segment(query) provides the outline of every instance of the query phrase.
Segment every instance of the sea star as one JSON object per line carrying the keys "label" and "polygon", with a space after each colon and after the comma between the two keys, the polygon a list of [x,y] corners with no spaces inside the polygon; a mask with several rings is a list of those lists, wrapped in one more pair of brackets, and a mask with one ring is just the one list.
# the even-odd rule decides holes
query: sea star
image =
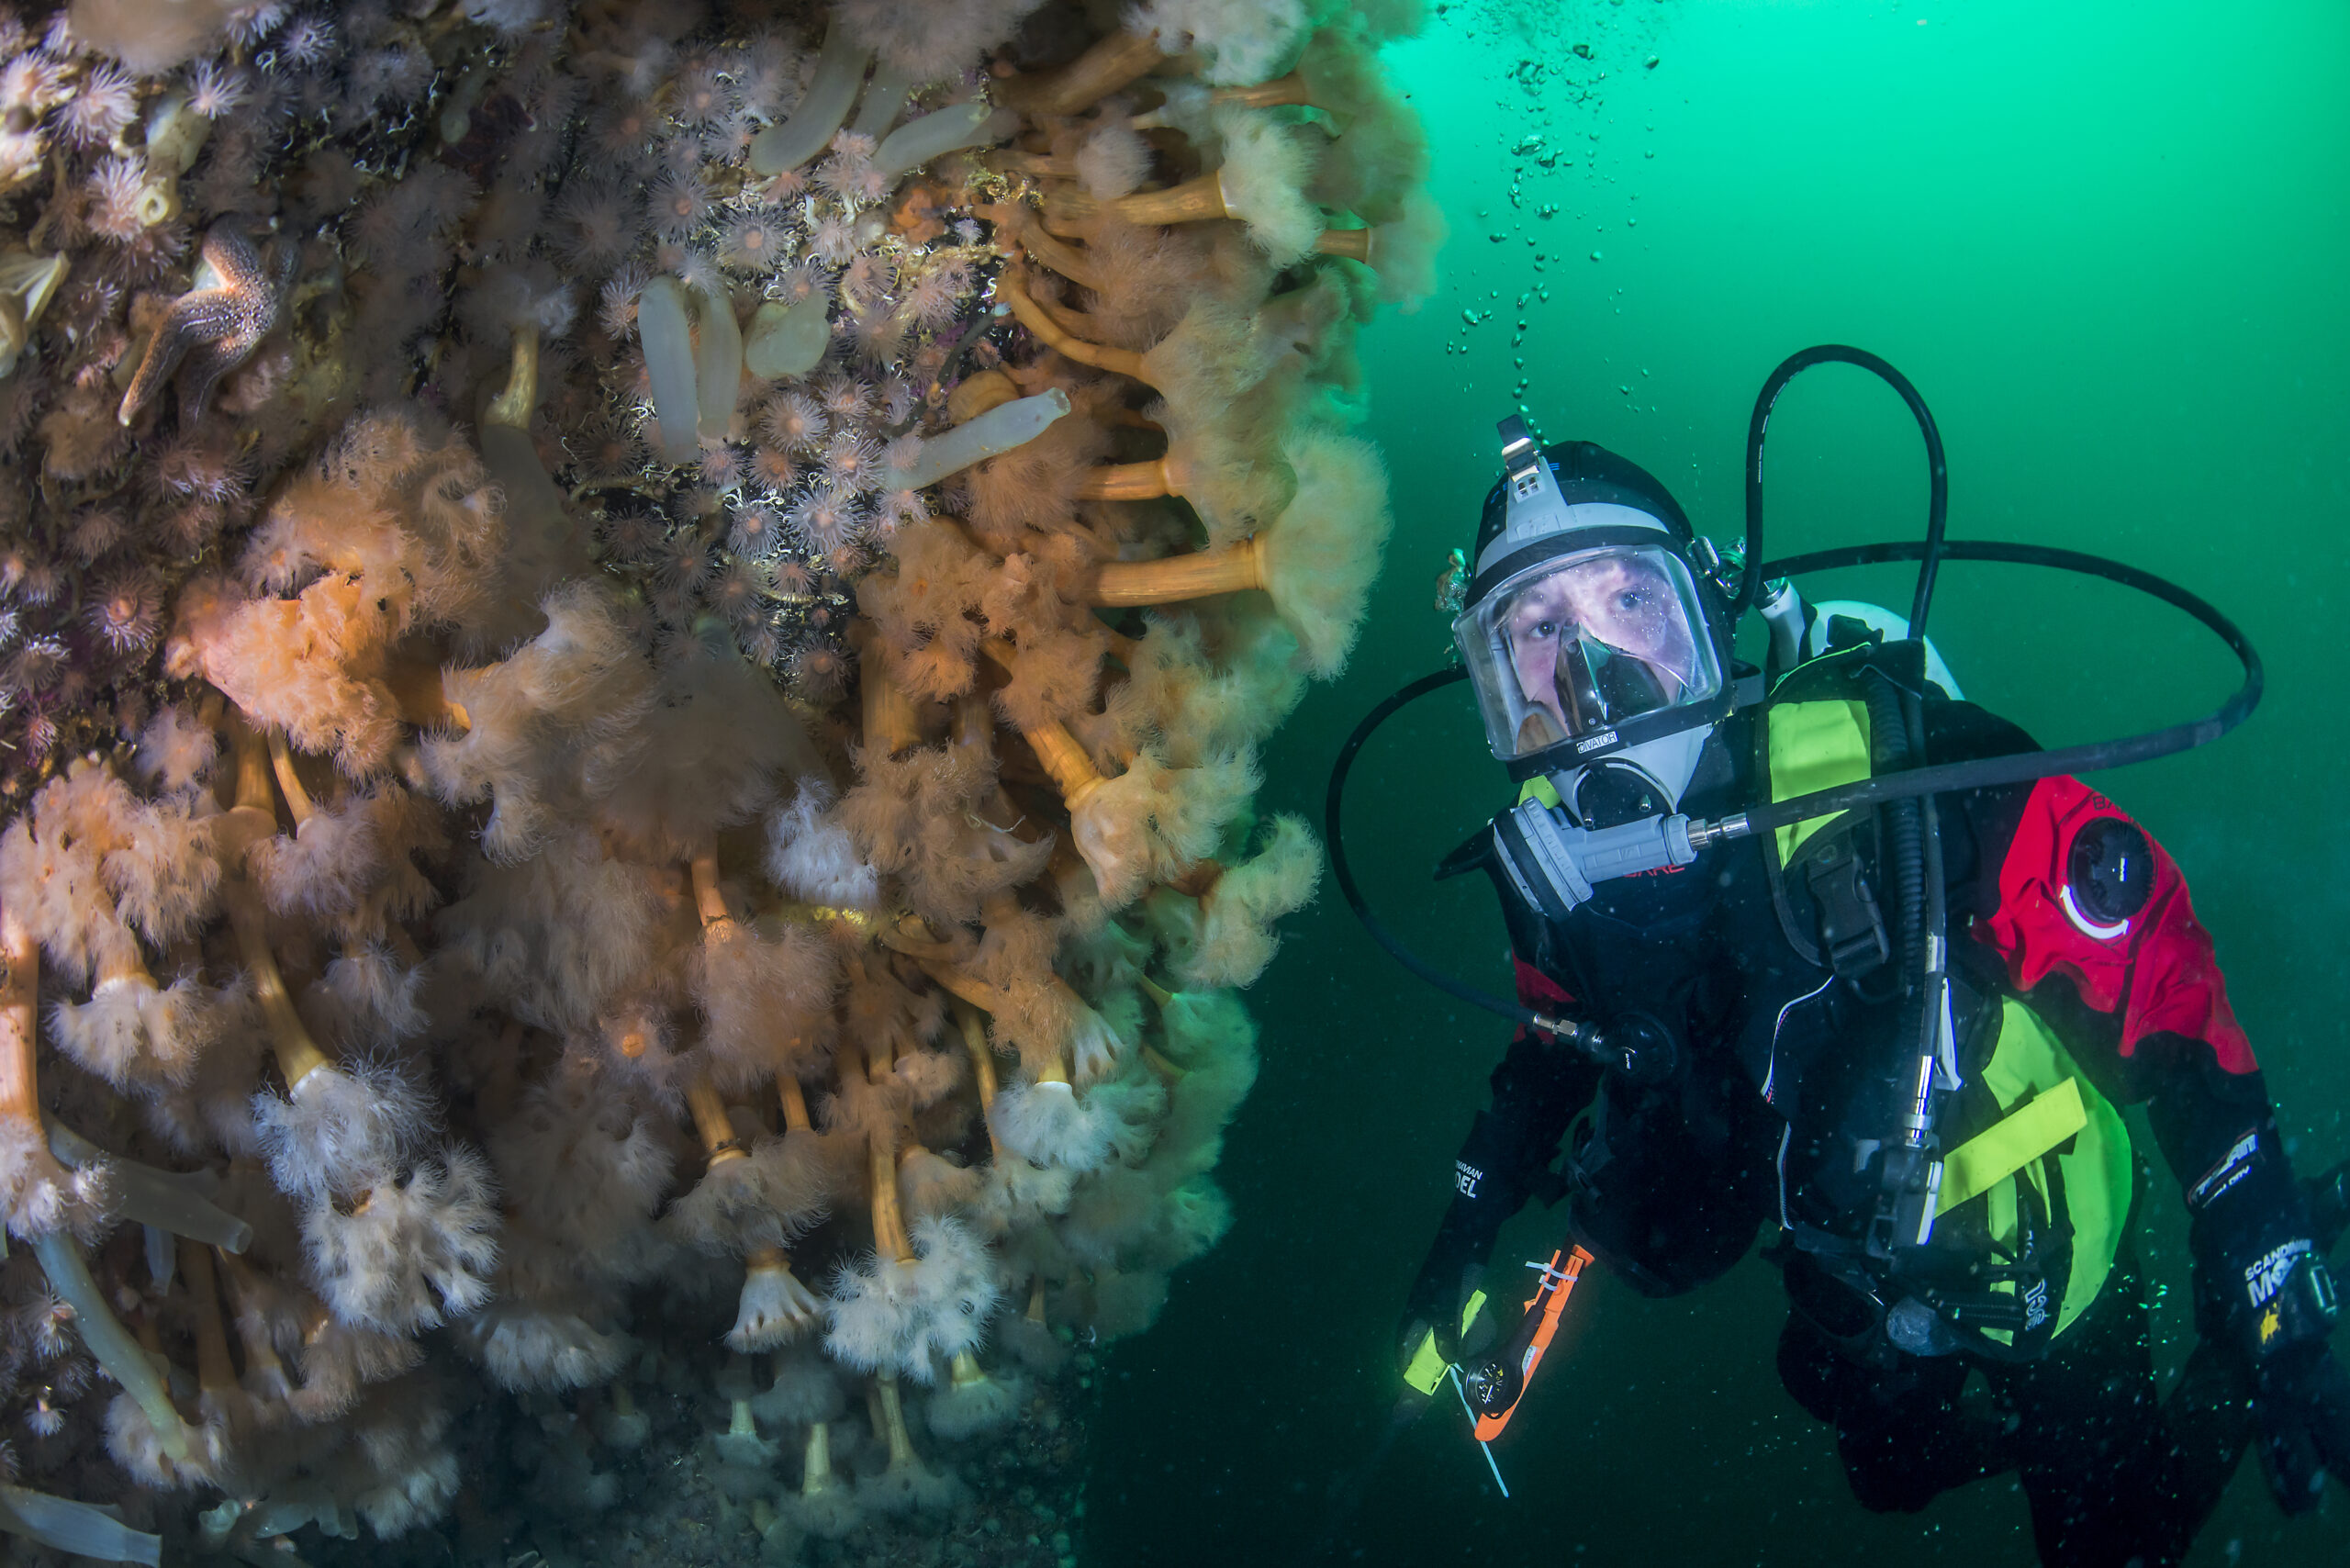
{"label": "sea star", "polygon": [[153,334],[120,405],[118,421],[127,427],[162,385],[185,364],[181,388],[183,424],[197,419],[218,379],[247,358],[277,320],[294,252],[286,247],[274,277],[265,267],[251,238],[231,220],[221,220],[207,232],[190,290],[174,301]]}

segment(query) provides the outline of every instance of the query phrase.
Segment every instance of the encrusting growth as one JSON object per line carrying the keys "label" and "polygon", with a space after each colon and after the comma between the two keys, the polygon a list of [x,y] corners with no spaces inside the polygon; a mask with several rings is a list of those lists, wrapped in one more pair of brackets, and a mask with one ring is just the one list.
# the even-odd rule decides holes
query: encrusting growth
{"label": "encrusting growth", "polygon": [[[151,1561],[167,1540],[260,1562],[329,1539],[416,1529],[471,1494],[462,1531],[537,1518],[545,1556],[595,1556],[597,1522],[710,1506],[727,1559],[858,1532],[909,1561],[1069,1434],[1074,1344],[1147,1329],[1176,1271],[1229,1223],[1213,1170],[1258,1058],[1239,999],[1317,881],[1319,851],[1301,822],[1259,813],[1258,748],[1348,652],[1390,523],[1351,343],[1378,302],[1416,303],[1439,235],[1416,124],[1378,64],[1391,8],[1159,0],[1117,11],[1009,0],[340,6],[79,1],[1,25],[0,459],[25,480],[0,496],[0,1214],[23,1253],[0,1274],[0,1410],[31,1423],[0,1528]],[[106,1473],[138,1529],[60,1496]]]}

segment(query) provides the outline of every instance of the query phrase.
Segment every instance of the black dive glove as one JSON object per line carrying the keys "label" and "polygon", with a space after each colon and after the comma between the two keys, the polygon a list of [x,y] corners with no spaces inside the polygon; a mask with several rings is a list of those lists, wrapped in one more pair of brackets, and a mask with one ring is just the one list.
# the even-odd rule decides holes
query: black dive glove
{"label": "black dive glove", "polygon": [[2198,1276],[2199,1330],[2203,1337],[2234,1351],[2252,1385],[2263,1464],[2273,1492],[2288,1514],[2313,1509],[2327,1473],[2350,1481],[2350,1376],[2327,1345],[2340,1309],[2305,1191],[2294,1179],[2272,1118],[2263,1116],[2187,1192]]}
{"label": "black dive glove", "polygon": [[1499,1229],[1522,1206],[1527,1193],[1515,1175],[1519,1160],[1503,1126],[1490,1113],[1480,1113],[1453,1167],[1453,1200],[1410,1290],[1398,1327],[1398,1365],[1410,1382],[1423,1347],[1431,1333],[1443,1365],[1456,1363],[1490,1342],[1494,1330],[1489,1314],[1473,1318],[1464,1333],[1463,1318],[1482,1282]]}

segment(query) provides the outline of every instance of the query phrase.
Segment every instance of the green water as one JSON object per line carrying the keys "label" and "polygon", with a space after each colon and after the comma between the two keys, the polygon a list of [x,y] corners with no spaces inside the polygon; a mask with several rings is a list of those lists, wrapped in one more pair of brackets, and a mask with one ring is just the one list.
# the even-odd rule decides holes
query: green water
{"label": "green water", "polygon": [[[1753,388],[1785,353],[1822,340],[1872,348],[1909,374],[1933,406],[1951,454],[1952,534],[2053,543],[2120,555],[2196,588],[2240,621],[2267,661],[2268,697],[2247,728],[2214,748],[2101,778],[2182,860],[2306,1170],[2350,1153],[2350,979],[2339,956],[2350,916],[2339,578],[2350,555],[2350,16],[2340,4],[1624,4],[1451,5],[1393,60],[1428,123],[1451,229],[1443,290],[1418,316],[1382,320],[1366,349],[1399,528],[1363,643],[1346,680],[1311,699],[1270,758],[1272,801],[1317,814],[1327,760],[1363,708],[1445,655],[1431,580],[1495,471],[1493,421],[1522,401],[1545,437],[1596,439],[1672,483],[1701,530],[1726,543],[1743,532],[1740,450]],[[1327,890],[1259,989],[1267,1065],[1222,1167],[1240,1217],[1227,1243],[1181,1280],[1159,1328],[1113,1351],[1088,1549],[1100,1562],[1290,1562],[1315,1533],[1329,1478],[1368,1450],[1395,1388],[1388,1348],[1402,1295],[1447,1198],[1449,1163],[1505,1036],[1388,967]],[[1539,1383],[1497,1452],[1515,1497],[1499,1498],[1457,1412],[1437,1408],[1395,1448],[1348,1538],[1364,1563],[2031,1562],[2023,1501],[2004,1478],[1942,1499],[1919,1518],[1868,1516],[1847,1495],[1828,1434],[1782,1394],[1770,1361],[1783,1310],[1772,1271],[1754,1260],[1696,1298],[1646,1304],[1603,1276],[1585,1286]],[[2232,678],[2226,654],[2185,619],[2097,585],[1994,566],[1948,567],[1931,630],[1969,692],[2055,744],[2140,728],[2215,705]],[[1426,870],[1505,795],[1463,700],[1437,700],[1383,733],[1359,772],[1350,839],[1372,894],[1429,956],[1493,987],[1506,984],[1500,925],[1483,886],[1430,887]],[[1852,370],[1810,372],[1781,402],[1770,462],[1772,552],[1917,532],[1926,493],[1915,431],[1893,397]],[[2249,1463],[2197,1547],[2196,1563],[2350,1562],[2350,1504],[2288,1525]],[[2177,1201],[2162,1192],[2148,1222],[2167,1366],[2182,1353],[2186,1265]],[[1907,605],[1908,577],[1891,568],[1807,586]],[[1497,1262],[1549,1251],[1551,1224],[1538,1211],[1505,1236]]]}

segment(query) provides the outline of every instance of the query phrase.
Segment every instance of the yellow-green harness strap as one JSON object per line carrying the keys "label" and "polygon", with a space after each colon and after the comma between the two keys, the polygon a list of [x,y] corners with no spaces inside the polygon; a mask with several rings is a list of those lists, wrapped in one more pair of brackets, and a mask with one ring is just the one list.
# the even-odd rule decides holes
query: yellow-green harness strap
{"label": "yellow-green harness strap", "polygon": [[[1863,703],[1849,699],[1786,703],[1767,708],[1770,787],[1774,802],[1868,778],[1871,773],[1870,733],[1866,711]],[[1788,865],[1806,841],[1838,819],[1823,815],[1777,828],[1776,846],[1780,865]]]}
{"label": "yellow-green harness strap", "polygon": [[[2045,1212],[2056,1200],[2047,1159],[2062,1178],[2064,1216],[2072,1228],[2071,1264],[2055,1331],[2059,1335],[2095,1300],[2110,1271],[2129,1214],[2133,1179],[2130,1138],[2120,1114],[2080,1071],[2049,1025],[2016,997],[2004,998],[1997,1047],[1981,1070],[1982,1087],[2006,1114],[1947,1156],[1936,1204],[1938,1217],[1974,1199],[1984,1199],[1983,1225],[1994,1248],[2012,1247],[2019,1231],[2019,1189],[2029,1185]],[[1832,698],[1773,702],[1763,711],[1770,792],[1774,802],[1871,776],[1868,716],[1863,703]],[[1858,814],[1844,813],[1782,826],[1773,841],[1781,875],[1810,840]],[[1986,1330],[1997,1340],[2008,1338],[2003,1330]]]}
{"label": "yellow-green harness strap", "polygon": [[2040,1159],[2088,1126],[2088,1119],[2076,1080],[2067,1077],[1951,1151],[1947,1157],[1936,1207],[1937,1217],[1984,1192]]}

